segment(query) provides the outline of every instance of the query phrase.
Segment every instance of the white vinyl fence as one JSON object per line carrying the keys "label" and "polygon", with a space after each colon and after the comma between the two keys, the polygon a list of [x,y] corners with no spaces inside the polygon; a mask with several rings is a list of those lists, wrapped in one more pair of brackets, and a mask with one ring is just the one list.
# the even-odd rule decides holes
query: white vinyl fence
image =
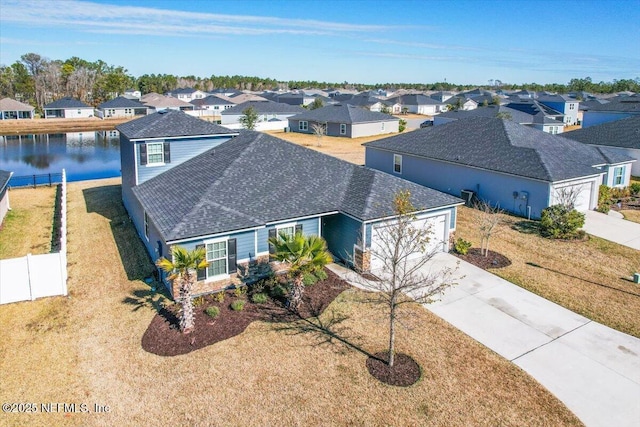
{"label": "white vinyl fence", "polygon": [[38,255],[29,255],[19,258],[0,260],[0,304],[29,300],[33,300],[37,298],[59,295],[67,295],[67,195],[66,174],[63,168],[62,175],[60,206],[60,252]]}

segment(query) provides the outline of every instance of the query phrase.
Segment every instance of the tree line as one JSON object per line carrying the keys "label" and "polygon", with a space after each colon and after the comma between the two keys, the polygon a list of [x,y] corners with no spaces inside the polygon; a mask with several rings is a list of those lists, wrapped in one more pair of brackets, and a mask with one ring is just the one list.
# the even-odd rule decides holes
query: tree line
{"label": "tree line", "polygon": [[523,89],[564,93],[575,91],[583,91],[593,93],[613,93],[623,91],[640,92],[640,78],[595,82],[589,77],[572,79],[566,84],[547,84],[527,83],[518,85],[504,83],[499,80],[490,80],[488,85],[462,85],[449,82],[421,83],[390,83],[368,84],[306,80],[279,81],[269,78],[235,75],[202,77],[165,74],[147,74],[137,77],[133,76],[122,66],[111,65],[101,60],[91,62],[74,56],[65,60],[51,60],[36,53],[28,53],[21,56],[20,60],[10,65],[0,65],[0,98],[10,97],[35,106],[40,111],[49,102],[67,96],[75,98],[94,106],[123,94],[128,89],[138,89],[144,94],[154,92],[163,94],[179,88],[190,87],[206,91],[211,91],[217,88],[258,91],[267,90],[288,90],[310,88],[323,88],[348,89],[362,91],[380,88],[455,91],[475,88],[516,90]]}

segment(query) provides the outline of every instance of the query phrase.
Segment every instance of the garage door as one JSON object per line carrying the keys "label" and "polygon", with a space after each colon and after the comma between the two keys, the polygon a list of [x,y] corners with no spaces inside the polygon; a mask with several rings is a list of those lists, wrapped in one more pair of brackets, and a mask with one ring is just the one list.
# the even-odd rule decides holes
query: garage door
{"label": "garage door", "polygon": [[562,194],[570,194],[571,190],[577,194],[574,205],[575,209],[580,212],[584,212],[590,210],[593,185],[593,182],[587,182],[585,183],[577,184],[555,188],[556,195],[554,204],[559,202],[562,198]]}
{"label": "garage door", "polygon": [[[409,259],[415,259],[423,256],[433,251],[443,251],[445,248],[445,244],[448,238],[446,223],[447,216],[444,214],[438,216],[422,219],[415,220],[412,225],[417,228],[431,227],[430,241],[426,246],[424,252],[417,252],[409,255]],[[371,241],[371,270],[376,270],[384,267],[384,263],[382,259],[375,254],[384,254],[383,246],[390,241],[388,229],[393,226],[378,225],[372,230]]]}

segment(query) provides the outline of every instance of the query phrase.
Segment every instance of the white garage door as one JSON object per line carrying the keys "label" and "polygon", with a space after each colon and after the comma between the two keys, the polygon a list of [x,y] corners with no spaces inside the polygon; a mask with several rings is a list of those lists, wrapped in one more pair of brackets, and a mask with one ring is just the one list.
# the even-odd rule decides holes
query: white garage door
{"label": "white garage door", "polygon": [[[412,225],[417,228],[431,227],[430,241],[426,247],[424,252],[417,252],[409,255],[409,259],[415,259],[433,251],[444,251],[448,236],[446,224],[447,215],[441,215],[423,219],[418,219],[414,221]],[[384,254],[385,252],[382,248],[386,243],[390,241],[387,230],[393,226],[378,225],[372,230],[371,243],[371,270],[376,270],[384,267],[384,262],[377,254]]]}
{"label": "white garage door", "polygon": [[562,200],[562,194],[570,194],[572,191],[577,194],[574,205],[575,209],[580,212],[585,212],[590,210],[593,185],[592,181],[583,183],[559,187],[555,188],[555,200],[554,205]]}

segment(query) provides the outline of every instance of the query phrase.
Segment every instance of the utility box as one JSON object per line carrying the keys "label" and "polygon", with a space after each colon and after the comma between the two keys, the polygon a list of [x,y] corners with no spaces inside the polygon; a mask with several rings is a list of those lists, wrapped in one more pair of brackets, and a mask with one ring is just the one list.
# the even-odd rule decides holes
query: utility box
{"label": "utility box", "polygon": [[640,284],[640,273],[636,273],[633,275],[633,279],[634,283],[639,284]]}

